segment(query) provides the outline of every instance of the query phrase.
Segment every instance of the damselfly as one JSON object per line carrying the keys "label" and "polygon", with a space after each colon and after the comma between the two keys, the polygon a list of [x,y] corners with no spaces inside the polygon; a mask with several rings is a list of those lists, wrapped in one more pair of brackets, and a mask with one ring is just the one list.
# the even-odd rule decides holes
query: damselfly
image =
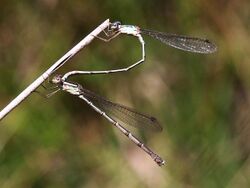
{"label": "damselfly", "polygon": [[63,80],[61,75],[57,75],[50,81],[58,87],[53,93],[57,92],[58,90],[62,90],[67,92],[78,97],[83,100],[89,105],[97,112],[107,119],[110,122],[139,147],[145,152],[160,166],[164,165],[165,161],[159,156],[135,137],[130,131],[123,127],[123,124],[125,124],[137,127],[145,127],[157,131],[161,131],[162,127],[155,118],[138,112],[128,107],[118,104],[112,102],[82,87],[79,83],[67,82]]}
{"label": "damselfly", "polygon": [[[127,71],[144,62],[145,60],[145,44],[144,40],[142,36],[144,34],[156,39],[167,45],[171,46],[178,49],[194,53],[207,54],[213,53],[217,50],[217,46],[213,43],[207,39],[205,39],[174,34],[172,34],[161,32],[145,29],[143,29],[137,26],[131,25],[122,25],[121,22],[117,21],[116,22],[110,23],[108,29],[107,27],[107,31],[103,30],[107,38],[105,38],[98,36],[94,36],[106,42],[110,41],[111,40],[121,34],[125,34],[130,35],[137,37],[142,47],[142,57],[140,60],[133,64],[125,68],[115,69],[111,70],[99,71],[96,72],[103,74],[103,73],[107,74],[110,73],[123,72]],[[65,75],[64,79],[67,79],[67,77],[76,74],[86,74],[86,71],[81,71],[84,72],[78,71],[72,71],[72,72],[66,75]],[[92,71],[95,72],[97,71]]]}
{"label": "damselfly", "polygon": [[117,21],[109,24],[108,31],[103,30],[106,35],[109,38],[107,39],[100,38],[106,41],[108,41],[114,38],[120,34],[122,33],[125,34],[132,35],[138,38],[141,43],[144,43],[143,39],[141,35],[142,34],[144,34],[152,37],[168,45],[182,50],[191,52],[196,53],[202,53],[207,54],[215,52],[217,49],[216,45],[211,42],[207,39],[203,39],[201,38],[184,36],[182,35],[172,34],[161,32],[145,29],[139,28],[138,26],[130,25],[122,25],[121,22]]}

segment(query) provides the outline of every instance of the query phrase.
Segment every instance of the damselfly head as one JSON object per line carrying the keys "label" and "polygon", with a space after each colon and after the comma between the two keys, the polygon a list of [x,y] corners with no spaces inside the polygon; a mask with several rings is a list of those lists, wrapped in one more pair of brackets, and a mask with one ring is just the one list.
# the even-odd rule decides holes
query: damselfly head
{"label": "damselfly head", "polygon": [[110,23],[109,28],[111,30],[118,30],[120,28],[121,24],[121,22],[120,21],[116,21],[112,23]]}
{"label": "damselfly head", "polygon": [[58,84],[62,82],[62,75],[56,75],[52,78],[51,83],[56,84]]}

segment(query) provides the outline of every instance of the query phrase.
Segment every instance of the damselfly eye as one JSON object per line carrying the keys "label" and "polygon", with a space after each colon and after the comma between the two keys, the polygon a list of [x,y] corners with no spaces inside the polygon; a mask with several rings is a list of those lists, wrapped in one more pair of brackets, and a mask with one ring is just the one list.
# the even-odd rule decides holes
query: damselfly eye
{"label": "damselfly eye", "polygon": [[114,22],[110,24],[110,29],[114,30],[119,29],[119,28],[121,24],[121,22],[117,21]]}
{"label": "damselfly eye", "polygon": [[57,75],[53,77],[51,81],[51,83],[56,84],[58,84],[62,82],[62,76],[61,75]]}

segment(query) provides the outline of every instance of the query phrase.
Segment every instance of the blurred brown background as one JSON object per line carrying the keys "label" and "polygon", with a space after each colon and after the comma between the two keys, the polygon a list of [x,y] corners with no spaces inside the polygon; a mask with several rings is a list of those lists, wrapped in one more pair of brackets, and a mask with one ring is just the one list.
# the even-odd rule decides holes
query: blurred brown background
{"label": "blurred brown background", "polygon": [[[171,48],[146,36],[146,63],[129,72],[120,74],[76,77],[72,80],[79,82],[85,87],[115,102],[121,103],[158,118],[164,128],[163,132],[157,133],[129,128],[167,161],[166,166],[160,168],[144,153],[103,118],[77,97],[61,92],[46,100],[37,94],[33,94],[5,118],[1,121],[0,132],[0,187],[94,187],[197,187],[217,188],[250,187],[250,163],[249,159],[250,145],[250,100],[250,50],[249,46],[250,2],[246,0],[232,0],[228,1],[216,0],[185,1],[177,0],[164,1],[142,0],[73,1],[43,0],[32,1],[2,0],[0,6],[0,107],[4,107],[28,85],[75,44],[106,19],[119,20],[123,23],[166,32],[208,38],[218,44],[218,52],[211,55],[198,55]],[[118,68],[127,66],[139,59],[141,54],[140,45],[136,38],[130,36],[122,35],[108,43],[96,39],[56,73],[65,73],[71,70],[101,70]]]}

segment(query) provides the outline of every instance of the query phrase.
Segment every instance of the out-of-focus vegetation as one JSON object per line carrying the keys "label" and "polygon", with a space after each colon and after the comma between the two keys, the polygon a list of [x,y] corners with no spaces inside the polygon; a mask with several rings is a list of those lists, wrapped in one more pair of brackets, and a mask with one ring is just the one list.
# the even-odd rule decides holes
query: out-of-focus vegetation
{"label": "out-of-focus vegetation", "polygon": [[[0,0],[0,103],[1,109],[70,48],[106,19],[119,20],[124,24],[132,24],[151,29],[173,33],[209,38],[218,45],[218,52],[211,55],[198,55],[173,49],[145,36],[147,57],[146,63],[129,72],[119,74],[77,77],[73,80],[98,93],[112,100],[132,107],[142,112],[153,115],[158,118],[164,128],[163,132],[159,133],[130,129],[168,162],[161,169],[145,154],[82,101],[73,96],[60,92],[49,99],[45,99],[34,93],[4,119],[0,122],[0,188],[16,187],[157,187],[190,187],[217,188],[250,187],[250,162],[249,158],[250,148],[250,37],[250,2],[246,0],[233,1],[211,0],[189,1],[177,0],[167,1],[159,0],[89,1],[81,0],[69,1],[47,0],[28,1]],[[73,69],[88,70],[100,70],[124,67],[139,59],[141,55],[140,45],[135,37],[121,35],[108,44],[96,39],[56,73],[65,73]]]}

